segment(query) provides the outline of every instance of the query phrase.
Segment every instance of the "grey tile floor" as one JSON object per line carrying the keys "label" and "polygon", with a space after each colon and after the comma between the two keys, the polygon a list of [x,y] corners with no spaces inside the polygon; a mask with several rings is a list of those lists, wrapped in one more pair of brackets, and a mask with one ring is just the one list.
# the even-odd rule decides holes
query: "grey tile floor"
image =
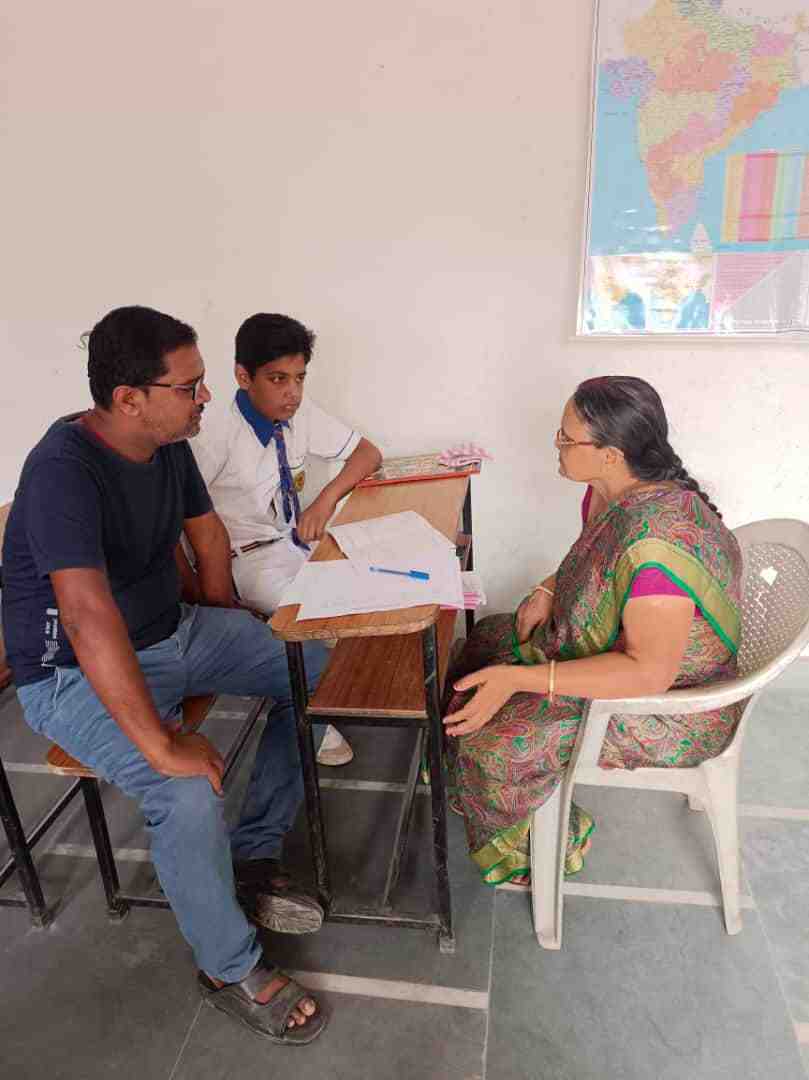
{"label": "grey tile floor", "polygon": [[[192,959],[168,911],[136,909],[120,925],[107,922],[82,803],[76,802],[36,851],[46,895],[61,904],[53,926],[34,931],[23,910],[0,908],[0,1076],[15,1080],[45,1076],[57,1080],[228,1080],[246,1076],[330,1080],[357,1078],[488,1080],[804,1080],[809,1074],[809,662],[801,661],[764,696],[747,739],[741,796],[746,907],[742,934],[726,936],[717,904],[718,884],[707,822],[675,795],[581,788],[578,799],[598,816],[599,829],[585,871],[569,887],[563,950],[551,954],[535,946],[527,896],[514,889],[491,890],[479,884],[466,854],[460,820],[450,819],[451,873],[458,945],[455,956],[441,956],[431,936],[413,931],[327,924],[319,934],[298,938],[266,934],[265,948],[317,990],[331,1013],[330,1028],[316,1044],[293,1052],[258,1039],[197,1000]],[[361,900],[377,887],[383,853],[395,822],[396,794],[383,788],[404,779],[412,734],[356,728],[349,732],[357,755],[350,767],[324,771],[324,801],[334,874],[341,887]],[[0,750],[22,814],[30,825],[67,784],[41,771],[47,745],[25,728],[13,691],[0,696]],[[104,796],[123,884],[142,890],[155,888],[142,822],[131,801],[106,788]],[[414,838],[401,880],[401,905],[418,911],[430,903],[428,800],[419,797]],[[221,700],[208,732],[223,744],[243,702]],[[307,873],[305,831],[300,821],[290,841],[290,863]],[[228,797],[229,814],[236,815],[247,768],[242,769]]]}

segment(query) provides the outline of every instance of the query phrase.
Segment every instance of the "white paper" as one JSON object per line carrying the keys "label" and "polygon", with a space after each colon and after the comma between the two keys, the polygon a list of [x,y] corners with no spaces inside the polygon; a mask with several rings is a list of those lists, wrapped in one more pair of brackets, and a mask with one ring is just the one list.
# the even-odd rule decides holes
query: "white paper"
{"label": "white paper", "polygon": [[409,562],[407,569],[428,569],[419,564],[418,559],[424,559],[432,553],[454,552],[455,544],[432,526],[420,515],[412,510],[342,525],[332,526],[329,531],[345,555],[350,559],[359,559],[372,565],[387,565],[388,560]]}
{"label": "white paper", "polygon": [[435,551],[419,559],[418,567],[395,559],[385,564],[388,569],[418,569],[430,573],[429,581],[370,571],[368,562],[361,560],[338,560],[305,564],[283,595],[280,605],[299,604],[298,620],[401,609],[428,604],[463,607],[463,593],[458,561],[452,548],[443,552]]}
{"label": "white paper", "polygon": [[[325,562],[307,562],[283,595],[282,604],[299,604],[298,620],[401,609],[428,604],[463,608],[464,598],[460,570],[454,544],[414,511],[406,511],[382,517],[333,527],[329,530],[348,559]],[[428,580],[410,578],[406,576],[372,571],[371,566],[406,572],[416,570],[429,574]]]}

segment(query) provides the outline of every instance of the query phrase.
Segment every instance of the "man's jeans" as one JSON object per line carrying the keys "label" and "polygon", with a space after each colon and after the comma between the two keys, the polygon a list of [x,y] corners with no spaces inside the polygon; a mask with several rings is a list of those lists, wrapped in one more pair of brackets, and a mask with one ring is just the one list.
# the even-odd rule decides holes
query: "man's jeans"
{"label": "man's jeans", "polygon": [[[79,668],[58,668],[48,679],[20,688],[18,694],[28,724],[139,802],[150,832],[152,857],[160,882],[200,968],[209,975],[229,982],[241,980],[255,965],[262,950],[235,897],[231,858],[280,858],[284,837],[294,820],[304,794],[285,650],[265,626],[248,612],[182,605],[181,620],[173,636],[136,653],[162,721],[173,726],[184,697],[214,693],[272,697],[274,705],[260,740],[240,820],[229,841],[221,799],[205,777],[172,778],[157,773],[109,715]],[[304,646],[310,689],[323,671],[329,651],[317,641]]]}

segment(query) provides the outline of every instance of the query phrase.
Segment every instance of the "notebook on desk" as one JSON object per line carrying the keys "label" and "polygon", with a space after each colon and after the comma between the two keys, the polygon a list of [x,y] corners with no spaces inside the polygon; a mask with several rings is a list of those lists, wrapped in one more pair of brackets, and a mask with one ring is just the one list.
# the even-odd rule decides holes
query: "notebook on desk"
{"label": "notebook on desk", "polygon": [[378,470],[360,482],[357,487],[370,487],[391,484],[422,481],[455,477],[464,477],[480,473],[482,464],[478,461],[458,466],[443,465],[439,459],[441,454],[437,453],[391,458],[384,461]]}

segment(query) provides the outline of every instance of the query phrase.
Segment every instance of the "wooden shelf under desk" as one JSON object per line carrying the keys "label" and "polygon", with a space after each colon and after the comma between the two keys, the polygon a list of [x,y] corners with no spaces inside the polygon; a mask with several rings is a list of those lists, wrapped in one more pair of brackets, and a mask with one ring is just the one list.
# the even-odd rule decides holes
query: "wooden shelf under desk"
{"label": "wooden shelf under desk", "polygon": [[[421,635],[416,633],[379,637],[356,637],[339,641],[306,711],[313,718],[320,716],[368,716],[413,719],[426,719]],[[457,615],[457,611],[441,610],[436,624],[439,664],[439,685],[443,688]]]}

